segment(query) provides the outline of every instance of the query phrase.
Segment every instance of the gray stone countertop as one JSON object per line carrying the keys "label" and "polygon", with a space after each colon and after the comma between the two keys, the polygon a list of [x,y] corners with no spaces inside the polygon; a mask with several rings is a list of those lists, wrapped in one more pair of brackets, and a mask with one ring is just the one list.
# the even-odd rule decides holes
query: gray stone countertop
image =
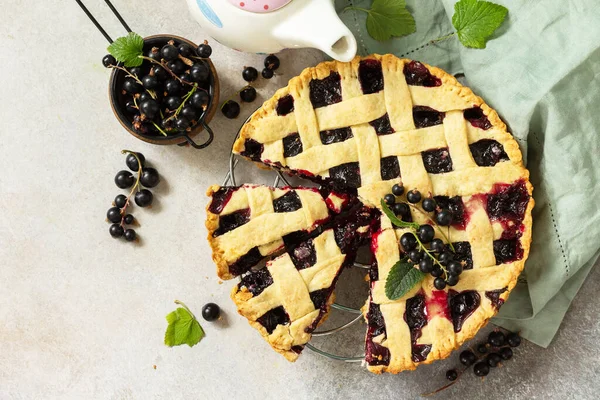
{"label": "gray stone countertop", "polygon": [[[13,1],[3,5],[0,15],[0,36],[3,50],[0,91],[2,117],[0,167],[0,399],[292,399],[411,399],[445,384],[445,370],[458,364],[457,356],[398,375],[374,376],[359,365],[333,361],[308,351],[293,365],[274,352],[235,310],[228,294],[234,282],[218,282],[205,238],[204,213],[206,187],[223,181],[232,139],[245,117],[294,75],[324,58],[317,50],[284,51],[280,77],[258,83],[259,100],[243,107],[239,119],[229,120],[218,114],[211,124],[217,134],[214,143],[205,150],[145,144],[126,133],[113,116],[107,100],[108,71],[100,64],[107,43],[73,1],[60,0],[52,2]],[[468,373],[438,398],[537,399],[598,399],[600,367],[599,346],[600,328],[600,270],[596,267],[585,282],[553,343],[547,350],[525,342],[511,360],[482,380]],[[141,224],[137,230],[143,241],[137,246],[110,238],[104,216],[118,190],[113,183],[114,174],[125,167],[121,149],[141,150],[162,175],[153,209],[132,209]],[[184,1],[114,1],[133,29],[142,35],[173,33],[200,43],[206,36],[189,15]],[[222,306],[224,317],[219,323],[203,323],[207,336],[195,348],[163,346],[166,314],[175,308],[174,300],[179,298],[199,314],[203,304],[212,301]],[[261,66],[264,57],[232,51],[212,42],[224,100],[244,85],[240,74],[244,65]],[[360,355],[364,324],[359,323],[340,334],[314,340],[315,346],[341,354]],[[337,292],[341,303],[360,307],[365,295],[357,271],[351,271]],[[114,38],[124,32],[102,1],[85,2]],[[248,166],[241,169],[239,179],[258,183],[271,181],[272,176]],[[350,317],[334,312],[326,326],[333,326]],[[486,335],[491,326],[478,335]]]}

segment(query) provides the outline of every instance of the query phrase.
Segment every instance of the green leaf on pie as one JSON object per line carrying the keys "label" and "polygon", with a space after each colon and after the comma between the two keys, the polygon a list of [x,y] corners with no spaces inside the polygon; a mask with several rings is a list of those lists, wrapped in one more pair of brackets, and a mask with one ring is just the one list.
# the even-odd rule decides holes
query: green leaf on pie
{"label": "green leaf on pie", "polygon": [[394,225],[401,228],[410,228],[417,229],[419,226],[419,224],[410,222],[407,222],[403,221],[396,216],[382,198],[381,200],[381,206],[382,210],[387,217],[389,218],[393,225]]}
{"label": "green leaf on pie", "polygon": [[415,265],[402,260],[396,263],[391,269],[387,277],[385,285],[385,295],[391,300],[396,300],[402,297],[423,280],[426,275],[419,270],[413,266]]}
{"label": "green leaf on pie", "polygon": [[142,37],[134,32],[130,32],[127,36],[120,37],[108,46],[107,50],[114,56],[116,60],[123,63],[125,67],[135,67],[141,65],[144,60],[138,56],[143,55],[143,51],[144,41]]}
{"label": "green leaf on pie", "polygon": [[164,339],[164,344],[170,347],[186,344],[191,347],[197,344],[204,336],[204,331],[195,317],[183,303],[176,301],[176,303],[181,304],[184,308],[180,307],[166,316],[168,324]]}
{"label": "green leaf on pie", "polygon": [[454,5],[455,12],[452,19],[452,22],[457,31],[458,37],[462,44],[467,47],[476,48],[485,48],[487,39],[504,21],[509,10],[503,6],[488,1],[468,0],[461,0]]}
{"label": "green leaf on pie", "polygon": [[398,37],[407,35],[415,32],[416,26],[414,18],[406,8],[406,4],[405,0],[373,0],[370,10],[353,6],[345,8],[366,12],[367,14],[366,25],[369,35],[376,40],[381,41],[389,40],[392,36]]}

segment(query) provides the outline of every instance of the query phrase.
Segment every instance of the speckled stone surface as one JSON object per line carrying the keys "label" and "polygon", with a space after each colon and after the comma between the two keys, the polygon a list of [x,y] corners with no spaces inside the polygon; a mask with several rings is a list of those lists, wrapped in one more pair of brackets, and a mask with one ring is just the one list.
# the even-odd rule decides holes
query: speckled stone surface
{"label": "speckled stone surface", "polygon": [[[129,136],[114,119],[107,100],[108,72],[99,64],[107,44],[74,2],[62,0],[50,2],[11,1],[0,12],[0,35],[3,51],[0,93],[2,115],[0,169],[0,399],[282,399],[384,399],[414,398],[445,383],[444,370],[458,364],[457,356],[398,376],[373,376],[359,365],[331,361],[308,351],[293,365],[274,352],[235,310],[228,296],[233,282],[219,283],[210,259],[203,222],[206,186],[224,180],[229,150],[237,128],[253,109],[304,67],[316,64],[324,56],[313,50],[287,51],[281,54],[281,77],[258,83],[259,99],[253,104],[243,105],[240,117],[232,122],[218,115],[211,124],[216,132],[215,142],[206,150],[152,146]],[[599,346],[600,328],[600,269],[595,268],[583,286],[552,345],[546,351],[525,342],[513,358],[483,381],[469,373],[438,397],[504,399],[598,399],[600,367]],[[132,209],[140,224],[141,244],[133,245],[110,238],[104,216],[118,190],[113,183],[114,174],[125,167],[121,148],[140,150],[159,171],[163,180],[154,192],[157,200],[151,210]],[[172,33],[200,42],[206,37],[188,14],[184,1],[114,1],[133,29],[141,34]],[[217,323],[202,322],[208,336],[196,347],[166,348],[162,343],[167,313],[174,309],[173,299],[184,300],[198,315],[203,304],[211,301],[222,305],[225,318]],[[240,53],[212,43],[224,100],[244,85],[240,73],[243,65],[261,66],[263,57]],[[345,355],[360,355],[364,324],[360,323],[338,335],[313,340],[316,346]],[[358,271],[349,271],[338,291],[339,302],[360,307],[366,290]],[[86,2],[114,38],[124,32],[103,2]],[[266,183],[273,177],[242,164],[238,179]],[[334,313],[325,327],[336,325],[350,316]]]}

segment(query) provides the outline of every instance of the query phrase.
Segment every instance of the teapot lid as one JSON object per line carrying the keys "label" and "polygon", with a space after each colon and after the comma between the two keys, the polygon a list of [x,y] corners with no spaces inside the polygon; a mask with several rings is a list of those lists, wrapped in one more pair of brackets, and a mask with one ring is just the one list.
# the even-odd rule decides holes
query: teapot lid
{"label": "teapot lid", "polygon": [[230,0],[228,1],[241,10],[257,13],[266,13],[274,11],[281,8],[291,2],[293,0]]}

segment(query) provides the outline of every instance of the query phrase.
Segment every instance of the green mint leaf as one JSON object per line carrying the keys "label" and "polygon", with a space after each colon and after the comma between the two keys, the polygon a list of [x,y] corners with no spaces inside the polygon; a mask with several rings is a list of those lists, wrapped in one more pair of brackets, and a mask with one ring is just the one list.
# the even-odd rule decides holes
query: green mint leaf
{"label": "green mint leaf", "polygon": [[168,324],[164,339],[164,344],[170,347],[186,344],[191,347],[197,344],[204,336],[204,331],[195,317],[183,303],[176,301],[176,303],[181,304],[184,308],[180,307],[166,316]]}
{"label": "green mint leaf", "polygon": [[509,10],[503,6],[486,1],[470,0],[461,0],[454,5],[455,12],[452,19],[452,22],[457,31],[458,37],[460,41],[465,47],[478,48],[485,48],[487,39],[503,22]]}
{"label": "green mint leaf", "polygon": [[400,298],[410,291],[414,286],[418,284],[424,279],[425,275],[411,264],[401,260],[394,265],[387,276],[385,287],[385,295],[391,300],[396,300]]}
{"label": "green mint leaf", "polygon": [[366,12],[367,14],[366,25],[369,35],[376,40],[381,41],[389,40],[392,36],[398,37],[407,35],[416,31],[416,26],[414,18],[406,8],[405,0],[373,0],[371,9],[366,9],[352,6],[345,8]]}
{"label": "green mint leaf", "polygon": [[144,41],[142,37],[134,32],[130,32],[127,36],[120,37],[110,44],[107,49],[115,58],[118,62],[123,62],[125,67],[133,67],[140,66],[144,60],[138,56],[143,55],[143,51]]}
{"label": "green mint leaf", "polygon": [[398,227],[403,228],[410,228],[417,229],[420,225],[416,223],[407,222],[403,221],[396,216],[382,198],[381,200],[381,207],[385,215],[391,220],[392,224]]}

